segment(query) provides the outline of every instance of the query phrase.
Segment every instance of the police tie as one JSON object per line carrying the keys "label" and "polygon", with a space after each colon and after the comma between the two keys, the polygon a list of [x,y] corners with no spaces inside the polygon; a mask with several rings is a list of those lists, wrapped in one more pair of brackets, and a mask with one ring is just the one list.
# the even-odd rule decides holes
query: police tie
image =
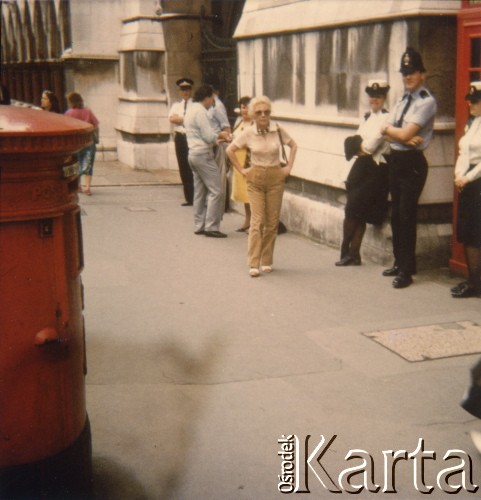
{"label": "police tie", "polygon": [[[412,99],[412,95],[411,94],[407,94],[407,100],[403,110],[400,117],[397,121],[395,125],[396,127],[401,128],[402,126],[403,120],[411,104]],[[403,98],[404,99],[406,96]]]}

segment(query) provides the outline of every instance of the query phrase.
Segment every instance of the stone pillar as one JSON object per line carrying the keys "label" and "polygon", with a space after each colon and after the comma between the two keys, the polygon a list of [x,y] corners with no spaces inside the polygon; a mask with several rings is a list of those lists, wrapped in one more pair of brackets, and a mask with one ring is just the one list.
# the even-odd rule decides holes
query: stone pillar
{"label": "stone pillar", "polygon": [[[163,2],[163,11],[159,5],[153,16],[145,14],[153,9],[150,1],[147,6],[144,1],[129,4],[131,9],[135,6],[131,16],[122,20],[119,54],[120,54],[120,76],[121,88],[116,127],[119,134],[118,149],[119,160],[135,168],[148,169],[178,169],[172,139],[172,128],[168,118],[169,109],[178,97],[178,90],[174,82],[181,77],[188,77],[194,80],[196,85],[201,84],[200,53],[200,10],[202,2]],[[182,8],[182,12],[168,10]]]}
{"label": "stone pillar", "polygon": [[165,83],[166,54],[161,18],[157,16],[136,16],[122,20],[120,43],[120,92],[116,128],[119,134],[117,143],[119,160],[133,168],[150,169],[173,168],[170,164],[168,151],[171,129],[167,116],[169,108]]}

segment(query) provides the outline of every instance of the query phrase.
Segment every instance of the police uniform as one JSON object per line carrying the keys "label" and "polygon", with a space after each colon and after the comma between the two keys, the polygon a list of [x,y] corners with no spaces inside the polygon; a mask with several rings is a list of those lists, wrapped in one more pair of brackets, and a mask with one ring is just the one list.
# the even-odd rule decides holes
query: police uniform
{"label": "police uniform", "polygon": [[[385,142],[380,130],[387,118],[387,112],[384,108],[376,112],[371,111],[364,115],[364,119],[356,132],[363,140],[360,147],[364,154],[359,156],[351,169],[346,182],[347,194],[346,214],[367,223],[376,224],[381,224],[384,218],[387,207],[387,173],[386,156],[389,152],[389,144]],[[370,81],[365,90],[369,96],[386,96],[390,86],[384,81]]]}
{"label": "police uniform", "polygon": [[[193,204],[194,189],[193,176],[188,160],[188,147],[185,128],[183,124],[181,125],[176,124],[174,128],[174,139],[176,155],[183,187],[185,200],[184,206]],[[174,114],[183,117],[192,103],[192,98],[183,99],[173,104],[169,113],[169,120]],[[177,80],[176,84],[180,90],[191,89],[194,83],[191,79],[185,78]]]}
{"label": "police uniform", "polygon": [[[457,241],[470,249],[469,254],[465,255],[468,269],[468,281],[459,284],[451,290],[452,297],[461,298],[481,295],[481,116],[470,116],[464,133],[459,142],[459,154],[455,167],[455,180],[462,180],[466,182],[459,191],[457,215]],[[481,81],[471,83],[469,92],[465,98],[475,104],[481,103]]]}
{"label": "police uniform", "polygon": [[[421,127],[416,135],[422,137],[423,141],[418,146],[410,146],[392,139],[391,144],[391,153],[389,157],[389,187],[392,203],[391,222],[393,238],[393,250],[395,261],[393,267],[384,271],[383,276],[396,276],[392,284],[396,288],[404,288],[412,283],[412,275],[416,273],[416,241],[417,211],[418,201],[424,187],[428,171],[428,165],[423,152],[429,145],[432,139],[435,114],[437,110],[436,100],[422,84],[411,92],[406,92],[397,102],[388,120],[389,126],[402,128],[408,123],[413,123]],[[405,77],[418,71],[424,74],[425,70],[420,54],[409,47],[401,58],[401,72]]]}
{"label": "police uniform", "polygon": [[[336,266],[344,266],[357,265],[361,264],[360,249],[365,229],[366,223],[379,224],[383,222],[387,209],[388,185],[388,172],[385,155],[389,153],[390,146],[384,139],[381,130],[387,119],[389,113],[384,109],[377,109],[379,103],[366,113],[355,135],[345,139],[345,154],[348,161],[355,155],[357,158],[351,168],[346,181],[346,190],[347,200],[343,225],[343,235],[340,260],[335,263]],[[390,87],[385,80],[370,80],[365,90],[369,97],[380,97],[385,98]]]}

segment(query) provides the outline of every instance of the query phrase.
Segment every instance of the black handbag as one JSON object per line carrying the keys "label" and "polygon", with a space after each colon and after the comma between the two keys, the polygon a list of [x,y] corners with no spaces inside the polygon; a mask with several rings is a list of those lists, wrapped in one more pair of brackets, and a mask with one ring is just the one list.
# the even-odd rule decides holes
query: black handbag
{"label": "black handbag", "polygon": [[350,136],[345,139],[344,143],[344,147],[345,157],[347,161],[349,161],[358,154],[362,141],[362,137],[359,135],[353,135],[355,136]]}

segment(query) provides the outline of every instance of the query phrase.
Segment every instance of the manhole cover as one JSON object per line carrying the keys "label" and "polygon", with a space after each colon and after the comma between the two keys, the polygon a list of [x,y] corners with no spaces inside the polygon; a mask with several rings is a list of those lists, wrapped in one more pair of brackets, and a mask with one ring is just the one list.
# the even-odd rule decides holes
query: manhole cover
{"label": "manhole cover", "polygon": [[407,360],[413,362],[470,354],[481,353],[481,326],[471,321],[459,321],[459,322],[430,325],[363,333],[367,337],[373,340]]}

